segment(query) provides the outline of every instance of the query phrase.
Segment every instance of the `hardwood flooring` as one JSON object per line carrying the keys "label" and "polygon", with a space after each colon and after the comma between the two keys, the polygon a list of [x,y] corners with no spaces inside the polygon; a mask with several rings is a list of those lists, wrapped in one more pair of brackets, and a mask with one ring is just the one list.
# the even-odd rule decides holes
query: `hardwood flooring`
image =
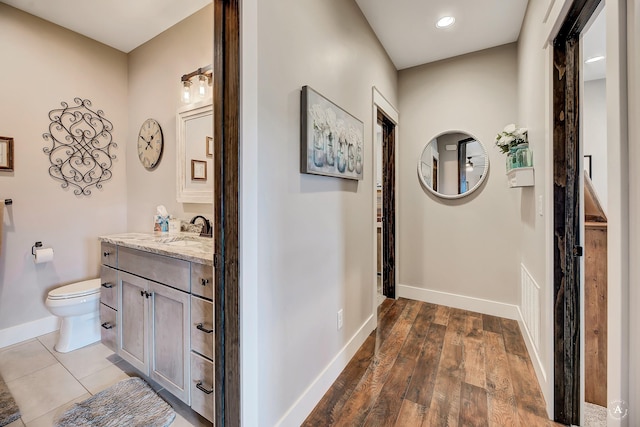
{"label": "hardwood flooring", "polygon": [[302,426],[396,426],[400,427],[481,426],[559,426],[547,419],[544,400],[517,322],[487,315],[402,298],[397,300],[387,299],[378,307],[378,327],[367,339],[319,403],[305,421]]}

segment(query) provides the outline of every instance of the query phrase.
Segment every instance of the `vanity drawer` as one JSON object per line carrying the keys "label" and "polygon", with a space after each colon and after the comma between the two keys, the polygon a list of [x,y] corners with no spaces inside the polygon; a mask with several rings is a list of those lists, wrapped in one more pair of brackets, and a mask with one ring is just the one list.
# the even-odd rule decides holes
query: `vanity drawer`
{"label": "vanity drawer", "polygon": [[191,408],[213,423],[214,393],[214,367],[213,362],[194,353],[191,353]]}
{"label": "vanity drawer", "polygon": [[213,274],[213,266],[195,263],[192,263],[191,268],[191,292],[196,295],[212,300],[213,298],[213,289],[214,285]]}
{"label": "vanity drawer", "polygon": [[111,243],[101,242],[101,260],[102,264],[113,267],[117,267],[117,246]]}
{"label": "vanity drawer", "polygon": [[117,309],[117,270],[103,265],[101,268],[101,283],[100,302],[114,309]]}
{"label": "vanity drawer", "polygon": [[118,267],[119,269],[180,290],[190,293],[190,262],[188,261],[120,246],[118,250]]}
{"label": "vanity drawer", "polygon": [[101,342],[110,349],[115,352],[117,352],[117,329],[116,325],[117,311],[103,304],[100,303],[99,312],[101,327],[100,329],[101,333]]}
{"label": "vanity drawer", "polygon": [[210,359],[213,359],[214,326],[213,323],[213,305],[211,302],[192,296],[191,301],[191,349],[201,354]]}

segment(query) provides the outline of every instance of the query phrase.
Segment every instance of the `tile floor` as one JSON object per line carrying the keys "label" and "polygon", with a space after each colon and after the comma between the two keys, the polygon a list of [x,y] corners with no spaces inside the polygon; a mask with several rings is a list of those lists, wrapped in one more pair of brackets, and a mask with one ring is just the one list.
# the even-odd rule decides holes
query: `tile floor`
{"label": "tile floor", "polygon": [[[123,379],[138,375],[130,365],[102,344],[98,343],[67,353],[58,353],[53,348],[58,336],[58,331],[30,340],[0,349],[0,372],[20,409],[23,416],[8,427],[51,427],[55,418],[74,403],[81,401]],[[173,423],[172,427],[199,426],[212,426],[209,422],[154,383],[150,383],[166,401],[170,403],[176,412],[176,418]]]}

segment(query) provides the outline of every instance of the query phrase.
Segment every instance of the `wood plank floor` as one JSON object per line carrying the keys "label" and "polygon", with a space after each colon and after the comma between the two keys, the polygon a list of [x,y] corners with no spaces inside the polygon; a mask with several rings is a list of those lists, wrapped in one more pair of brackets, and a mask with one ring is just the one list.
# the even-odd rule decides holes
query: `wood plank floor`
{"label": "wood plank floor", "polygon": [[544,399],[540,389],[517,322],[487,315],[402,298],[397,300],[387,299],[378,308],[378,327],[367,339],[316,407],[304,422],[302,426],[408,426],[412,427],[467,426],[560,426],[547,419]]}

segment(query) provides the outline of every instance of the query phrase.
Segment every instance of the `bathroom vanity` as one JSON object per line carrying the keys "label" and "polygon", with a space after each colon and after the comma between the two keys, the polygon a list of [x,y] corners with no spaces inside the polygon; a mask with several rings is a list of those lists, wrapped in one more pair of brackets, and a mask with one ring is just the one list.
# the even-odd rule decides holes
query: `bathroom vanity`
{"label": "bathroom vanity", "polygon": [[213,267],[213,240],[190,233],[169,234],[165,233],[128,233],[100,237],[102,262],[100,315],[102,328],[102,342],[146,376],[159,384],[208,420],[213,421],[214,396],[213,391],[214,382]]}

